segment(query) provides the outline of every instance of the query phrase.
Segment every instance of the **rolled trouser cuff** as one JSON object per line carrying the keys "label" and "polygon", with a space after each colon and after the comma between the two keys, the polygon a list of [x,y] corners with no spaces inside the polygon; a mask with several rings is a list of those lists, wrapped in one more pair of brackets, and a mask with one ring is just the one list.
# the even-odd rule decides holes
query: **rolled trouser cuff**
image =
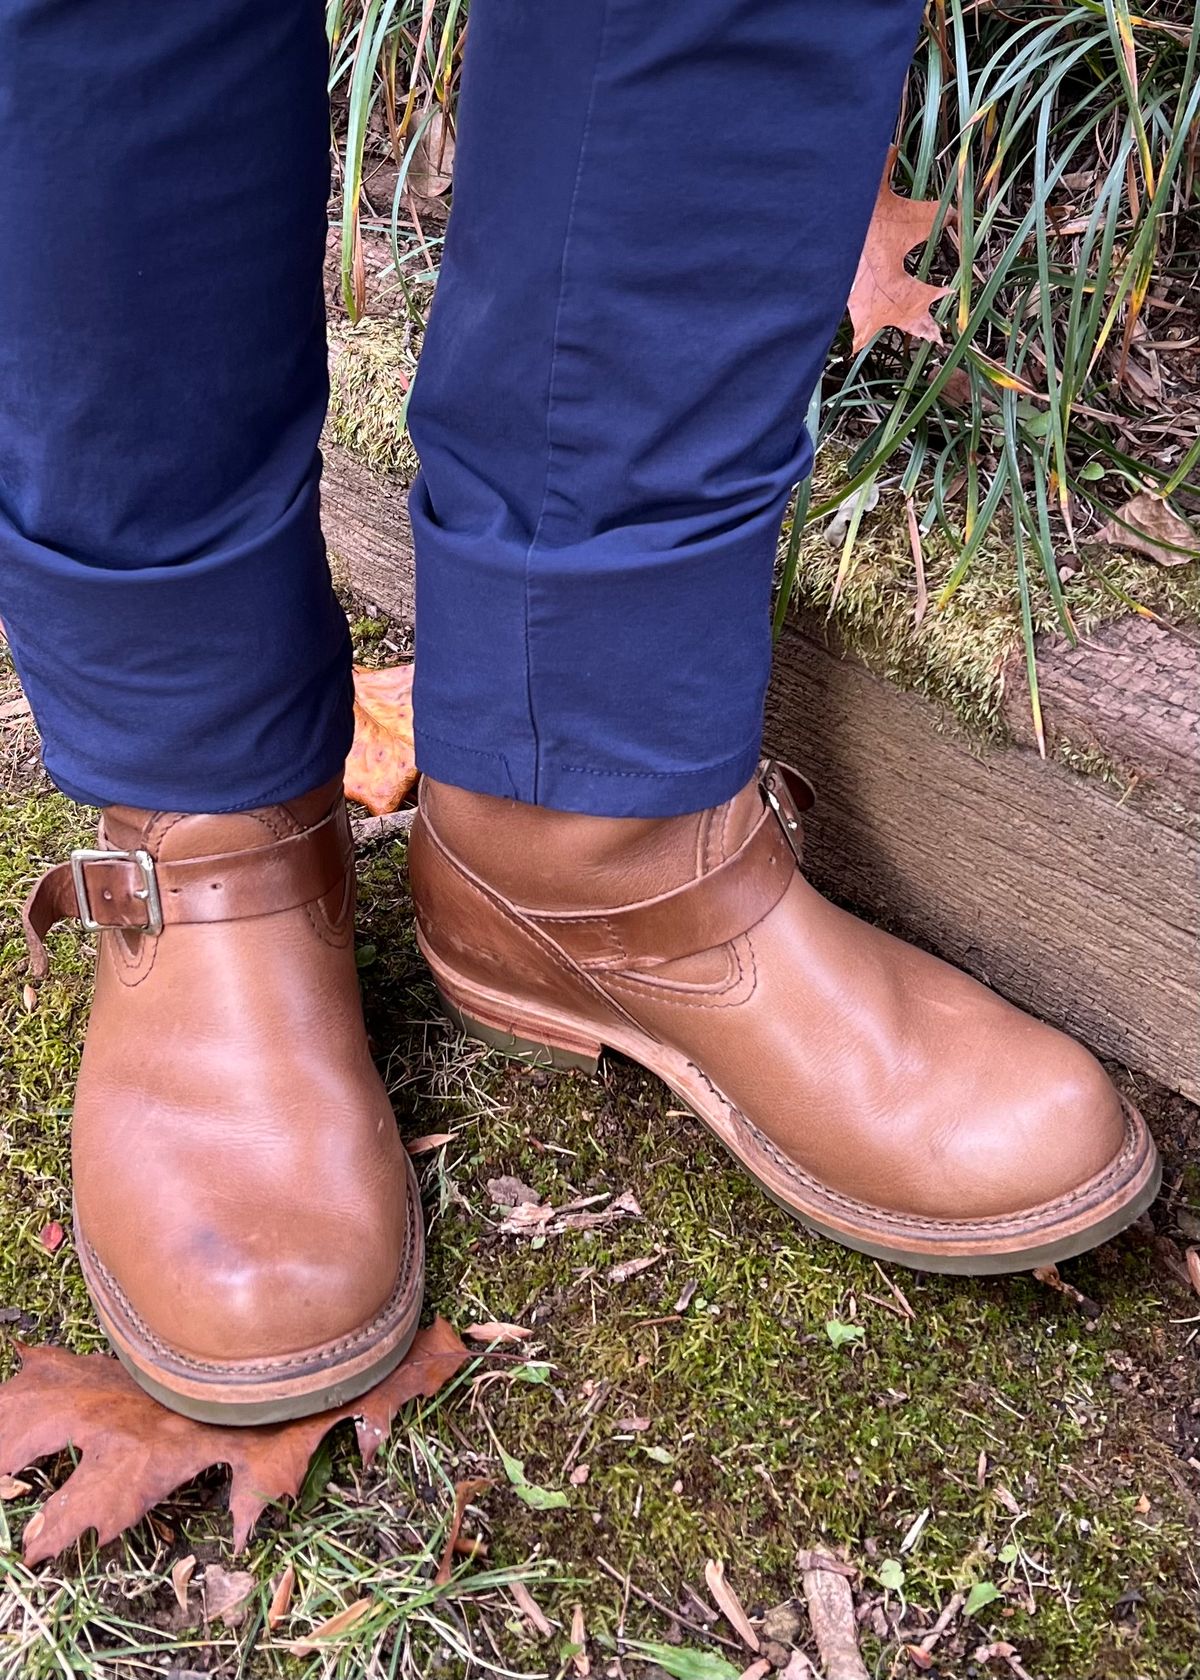
{"label": "rolled trouser cuff", "polygon": [[349,629],[333,591],[320,530],[316,470],[277,521],[260,535],[187,561],[121,570],[89,565],[39,544],[0,523],[5,623],[13,655],[42,736],[45,768],[61,790],[80,802],[196,812],[244,809],[288,800],[333,777],[343,766],[353,730]]}

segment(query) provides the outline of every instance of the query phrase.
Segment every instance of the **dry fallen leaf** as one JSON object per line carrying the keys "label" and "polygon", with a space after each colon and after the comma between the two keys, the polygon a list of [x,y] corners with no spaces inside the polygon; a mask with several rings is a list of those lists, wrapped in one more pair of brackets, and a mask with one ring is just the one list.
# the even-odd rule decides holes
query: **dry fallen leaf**
{"label": "dry fallen leaf", "polygon": [[211,1564],[206,1567],[202,1583],[205,1621],[210,1622],[220,1620],[226,1627],[235,1628],[245,1619],[248,1599],[255,1589],[256,1581],[251,1573],[243,1571],[227,1571],[219,1565]]}
{"label": "dry fallen leaf", "polygon": [[725,1579],[723,1562],[708,1560],[705,1566],[705,1580],[712,1597],[728,1621],[752,1652],[759,1653],[760,1642],[739,1600]]}
{"label": "dry fallen leaf", "polygon": [[463,1333],[466,1337],[489,1344],[522,1342],[533,1334],[529,1329],[515,1324],[500,1322],[489,1322],[465,1327]]}
{"label": "dry fallen leaf", "polygon": [[446,1541],[435,1578],[435,1585],[444,1586],[451,1578],[454,1557],[464,1515],[468,1504],[482,1492],[492,1485],[488,1479],[472,1479],[458,1482],[455,1487],[455,1505]]}
{"label": "dry fallen leaf", "polygon": [[554,1629],[524,1584],[519,1581],[510,1583],[509,1590],[519,1611],[534,1628],[542,1638],[549,1638],[553,1633]]}
{"label": "dry fallen leaf", "polygon": [[[505,1178],[489,1181],[489,1191],[495,1204],[507,1210],[497,1228],[500,1235],[541,1237],[573,1231],[598,1229],[627,1219],[641,1219],[642,1211],[632,1191],[626,1191],[613,1199],[606,1193],[579,1198],[557,1209],[539,1200],[535,1192],[514,1179]],[[510,1201],[497,1200],[497,1196],[508,1196]]]}
{"label": "dry fallen leaf", "polygon": [[586,1680],[591,1671],[591,1664],[586,1649],[586,1631],[583,1610],[581,1604],[576,1604],[573,1609],[571,1631],[571,1644],[578,1648],[573,1652],[572,1661],[579,1680]]}
{"label": "dry fallen leaf", "polygon": [[452,184],[456,140],[441,107],[436,107],[414,146],[407,178],[408,190],[418,198],[435,198],[444,195]]}
{"label": "dry fallen leaf", "polygon": [[345,797],[365,806],[375,817],[395,812],[417,779],[413,733],[412,691],[413,665],[409,664],[378,669],[354,668],[354,737],[345,768]]}
{"label": "dry fallen leaf", "polygon": [[273,1633],[289,1613],[296,1580],[295,1564],[289,1563],[284,1570],[274,1588],[266,1618],[267,1629]]}
{"label": "dry fallen leaf", "polygon": [[590,1472],[590,1464],[582,1463],[575,1466],[568,1478],[571,1485],[580,1486],[587,1482]]}
{"label": "dry fallen leaf", "polygon": [[904,259],[913,248],[927,241],[938,211],[937,202],[908,200],[893,193],[890,183],[897,155],[895,147],[891,149],[848,304],[854,330],[853,349],[859,352],[879,331],[892,326],[919,338],[941,343],[941,331],[929,312],[932,305],[950,289],[932,286],[907,273]]}
{"label": "dry fallen leaf", "polygon": [[1194,1247],[1189,1247],[1185,1254],[1185,1260],[1188,1276],[1192,1286],[1197,1295],[1200,1295],[1200,1250]]}
{"label": "dry fallen leaf", "polygon": [[409,1155],[413,1157],[432,1152],[453,1141],[456,1134],[452,1132],[444,1132],[424,1135],[408,1141],[405,1146]]}
{"label": "dry fallen leaf", "polygon": [[46,1251],[52,1253],[56,1251],[64,1240],[65,1232],[61,1223],[57,1221],[50,1221],[39,1231],[39,1242]]}
{"label": "dry fallen leaf", "polygon": [[16,1500],[32,1490],[33,1485],[8,1474],[0,1476],[0,1501]]}
{"label": "dry fallen leaf", "polygon": [[170,1580],[175,1597],[181,1611],[185,1613],[188,1611],[188,1587],[197,1564],[195,1555],[190,1554],[177,1560],[170,1570]]}
{"label": "dry fallen leaf", "polygon": [[764,1680],[765,1676],[771,1672],[772,1663],[764,1658],[759,1658],[750,1664],[739,1676],[739,1680]]}
{"label": "dry fallen leaf", "polygon": [[1096,539],[1114,547],[1137,551],[1165,566],[1181,565],[1200,557],[1200,536],[1189,522],[1174,512],[1167,502],[1149,492],[1139,492],[1123,505],[1116,517],[1109,520],[1096,531]]}
{"label": "dry fallen leaf", "polygon": [[231,1470],[229,1498],[235,1548],[240,1551],[266,1505],[298,1493],[317,1444],[339,1420],[354,1418],[359,1450],[369,1464],[401,1407],[411,1399],[435,1395],[471,1355],[445,1319],[418,1333],[409,1353],[396,1370],[365,1395],[333,1411],[273,1426],[221,1427],[196,1423],[164,1408],[143,1392],[115,1359],[100,1353],[79,1356],[55,1347],[19,1347],[22,1363],[18,1374],[0,1386],[0,1475],[12,1473],[73,1446],[79,1458],[74,1470],[26,1524],[23,1539],[24,1560],[31,1565],[57,1555],[93,1527],[103,1545],[141,1519],[156,1504],[209,1467],[221,1463]]}
{"label": "dry fallen leaf", "polygon": [[320,1651],[362,1620],[375,1607],[375,1600],[370,1597],[363,1597],[321,1623],[308,1634],[287,1644],[286,1648],[291,1655],[304,1656]]}

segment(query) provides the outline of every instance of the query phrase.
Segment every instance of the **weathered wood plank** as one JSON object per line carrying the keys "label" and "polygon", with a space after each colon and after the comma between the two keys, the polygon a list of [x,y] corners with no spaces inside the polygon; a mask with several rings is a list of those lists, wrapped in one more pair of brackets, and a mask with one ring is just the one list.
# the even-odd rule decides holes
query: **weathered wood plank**
{"label": "weathered wood plank", "polygon": [[[1193,630],[1177,630],[1130,614],[1104,624],[1073,646],[1057,635],[1039,649],[1038,673],[1040,698],[1049,728],[1077,749],[1099,751],[1139,782],[1184,810],[1200,814],[1200,641]],[[1032,745],[1031,714],[1023,664],[1007,676],[1004,709],[1005,722],[1017,738]]]}
{"label": "weathered wood plank", "polygon": [[[1007,996],[1072,1031],[1095,1047],[1195,1099],[1200,1096],[1200,849],[1172,792],[1166,811],[1053,764],[1020,745],[980,750],[964,740],[938,711],[827,651],[817,636],[791,625],[782,639],[768,711],[768,744],[810,774],[820,792],[807,843],[811,872],[822,889],[979,974]],[[413,612],[411,537],[401,485],[377,477],[340,449],[328,453],[324,501],[326,530],[335,569],[366,601],[407,622]],[[1063,732],[1168,781],[1187,754],[1187,664],[1157,640],[1142,669],[1168,664],[1175,687],[1161,700],[1152,681],[1141,734],[1135,711],[1117,700],[1088,712],[1086,665],[1070,661],[1061,684]],[[1117,637],[1110,657],[1125,663],[1130,655]],[[1182,684],[1186,701],[1171,699]]]}
{"label": "weathered wood plank", "polygon": [[769,707],[768,737],[775,750],[796,760],[818,787],[819,803],[806,822],[809,868],[816,884],[986,979],[1000,992],[1075,1033],[1094,1047],[1194,1098],[1200,1096],[1200,849],[1187,832],[1153,817],[1099,781],[1075,774],[1018,745],[978,750],[950,730],[932,707],[831,654],[795,628],[782,638]]}

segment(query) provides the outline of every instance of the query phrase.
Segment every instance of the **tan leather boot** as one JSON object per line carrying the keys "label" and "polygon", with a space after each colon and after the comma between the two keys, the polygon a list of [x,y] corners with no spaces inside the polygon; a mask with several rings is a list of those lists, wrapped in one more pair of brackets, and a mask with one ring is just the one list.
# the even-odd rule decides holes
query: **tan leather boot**
{"label": "tan leather boot", "polygon": [[43,935],[56,920],[77,914],[100,935],[96,991],[77,1088],[72,1139],[76,1242],[88,1288],[114,1349],[140,1384],[172,1409],[208,1422],[254,1424],[320,1411],[366,1391],[401,1359],[415,1333],[422,1295],[423,1236],[418,1195],[382,1081],[369,1056],[354,962],[352,841],[339,784],[332,784],[291,803],[232,815],[184,815],[110,807],[103,814],[98,845],[47,872],[26,903],[26,925],[36,976],[47,971]]}
{"label": "tan leather boot", "polygon": [[661,1077],[773,1197],[813,1229],[880,1259],[932,1270],[973,1274],[1023,1270],[1081,1252],[1115,1234],[1150,1203],[1160,1180],[1156,1153],[1141,1117],[1120,1098],[1094,1059],[1071,1040],[1017,1010],[966,975],[830,905],[799,873],[800,809],[809,799],[801,777],[771,764],[762,779],[717,810],[661,821],[598,818],[553,812],[427,783],[410,846],[420,942],[451,1014],[477,1038],[555,1065],[594,1067],[603,1047],[622,1052]]}

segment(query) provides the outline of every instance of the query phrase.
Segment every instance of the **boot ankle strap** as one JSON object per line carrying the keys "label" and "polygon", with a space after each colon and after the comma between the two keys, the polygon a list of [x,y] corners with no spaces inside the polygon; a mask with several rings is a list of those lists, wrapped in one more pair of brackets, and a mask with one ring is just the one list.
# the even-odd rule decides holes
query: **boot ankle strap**
{"label": "boot ankle strap", "polygon": [[813,788],[799,772],[770,759],[760,766],[759,780],[764,802],[763,813],[740,848],[720,865],[673,890],[651,899],[597,912],[548,912],[523,908],[521,914],[549,934],[580,966],[593,971],[648,968],[725,944],[754,928],[776,905],[789,885],[802,854],[801,811],[814,804]]}
{"label": "boot ankle strap", "polygon": [[168,925],[232,921],[284,911],[323,898],[343,880],[352,863],[352,837],[342,801],[315,826],[263,846],[197,858],[157,860],[146,850],[76,849],[67,861],[48,869],[30,892],[22,911],[32,977],[41,980],[50,971],[44,936],[61,920],[77,919],[90,931],[119,930],[157,935]]}

